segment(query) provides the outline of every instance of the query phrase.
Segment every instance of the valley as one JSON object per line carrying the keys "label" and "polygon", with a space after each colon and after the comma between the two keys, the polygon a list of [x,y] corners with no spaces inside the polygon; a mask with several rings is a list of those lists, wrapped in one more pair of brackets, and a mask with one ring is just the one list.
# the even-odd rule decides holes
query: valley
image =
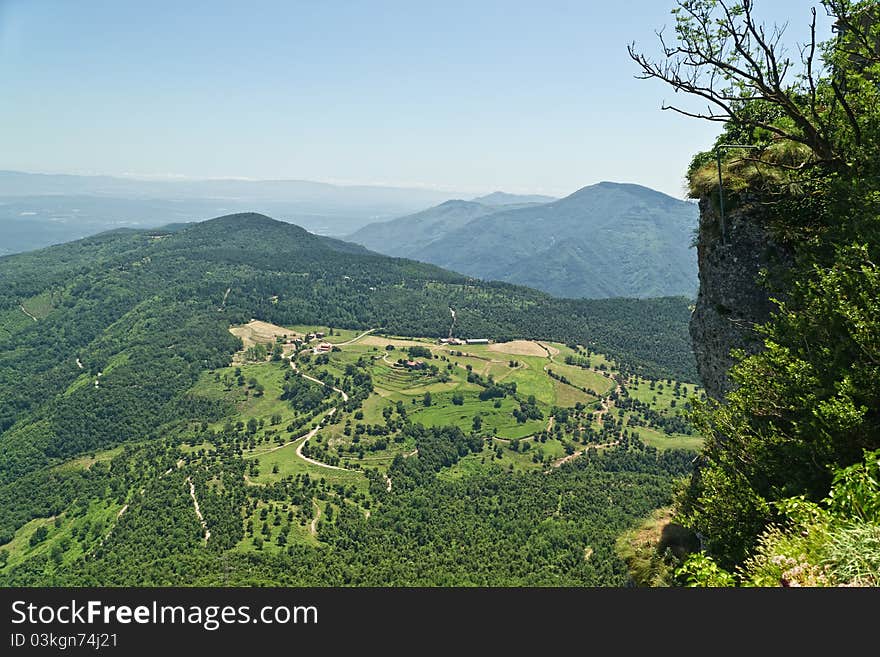
{"label": "valley", "polygon": [[614,551],[615,536],[670,500],[673,479],[687,472],[700,441],[684,417],[691,398],[703,394],[693,384],[685,331],[688,312],[685,300],[559,300],[527,288],[477,281],[432,266],[383,256],[258,215],[233,215],[190,226],[147,231],[117,231],[37,252],[0,258],[0,270],[8,284],[0,293],[0,441],[0,582],[9,585],[250,585],[625,584],[628,575]]}
{"label": "valley", "polygon": [[[223,404],[231,412],[211,422],[190,422],[171,431],[178,446],[163,456],[172,465],[157,478],[175,480],[190,499],[190,520],[199,524],[205,549],[215,539],[210,500],[221,491],[231,489],[228,469],[210,474],[232,445],[238,456],[243,507],[233,515],[242,524],[228,548],[237,553],[282,554],[291,545],[320,546],[328,523],[341,513],[357,512],[365,518],[394,487],[394,464],[418,456],[420,440],[414,424],[429,429],[453,428],[477,441],[455,462],[437,472],[441,481],[452,482],[494,471],[509,473],[550,472],[586,454],[639,441],[653,450],[698,449],[701,441],[679,414],[689,406],[688,396],[702,394],[697,386],[623,376],[613,360],[580,345],[524,340],[475,344],[410,336],[393,336],[314,325],[282,326],[256,320],[229,328],[242,341],[229,366],[206,371],[187,394],[191,399]],[[146,504],[144,487],[126,493],[124,506],[109,499],[26,523],[1,550],[8,568],[43,555],[61,564],[100,550],[130,506]],[[123,455],[121,448],[62,463],[57,469],[87,473]]]}

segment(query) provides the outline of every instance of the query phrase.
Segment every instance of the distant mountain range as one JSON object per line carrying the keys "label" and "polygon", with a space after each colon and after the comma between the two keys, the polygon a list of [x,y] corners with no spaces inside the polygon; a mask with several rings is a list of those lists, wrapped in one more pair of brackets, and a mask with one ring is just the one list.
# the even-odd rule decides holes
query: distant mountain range
{"label": "distant mountain range", "polygon": [[[262,212],[320,235],[343,236],[373,222],[390,220],[463,195],[459,192],[446,192],[429,189],[357,185],[338,185],[302,180],[252,180],[230,179],[198,180],[148,180],[125,177],[27,173],[0,170],[0,256],[66,242],[120,227],[150,228],[172,223],[191,223],[230,213]],[[536,195],[522,196],[496,191],[474,201],[491,208],[554,201],[552,197]]]}
{"label": "distant mountain range", "polygon": [[390,221],[368,225],[346,238],[381,253],[420,260],[484,279],[499,280],[530,286],[559,296],[596,298],[609,297],[653,297],[677,295],[694,296],[697,288],[697,260],[691,242],[698,218],[697,206],[639,185],[604,182],[583,188],[563,199],[542,203],[523,203],[523,197],[514,197],[523,205],[487,205],[485,197],[471,201],[449,201],[424,211]]}
{"label": "distant mountain range", "polygon": [[154,227],[173,222],[194,222],[233,212],[260,211],[324,235],[345,235],[371,222],[389,219],[421,210],[462,194],[426,189],[372,186],[346,186],[295,180],[256,181],[244,180],[144,180],[124,177],[35,174],[0,170],[0,255],[26,251],[87,236],[118,227]]}

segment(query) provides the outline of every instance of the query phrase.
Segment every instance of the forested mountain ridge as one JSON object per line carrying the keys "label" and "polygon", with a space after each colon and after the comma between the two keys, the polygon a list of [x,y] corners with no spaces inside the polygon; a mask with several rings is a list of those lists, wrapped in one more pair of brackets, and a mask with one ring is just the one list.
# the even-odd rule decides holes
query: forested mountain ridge
{"label": "forested mountain ridge", "polygon": [[441,239],[453,231],[465,226],[476,218],[499,211],[499,207],[475,201],[451,200],[418,213],[388,221],[369,224],[345,238],[378,252],[398,257],[413,257],[435,240]]}
{"label": "forested mountain ridge", "polygon": [[401,255],[490,280],[501,280],[528,286],[564,297],[654,297],[674,295],[693,296],[697,288],[696,256],[691,247],[698,212],[695,205],[637,185],[605,182],[583,188],[561,200],[523,207],[489,207],[457,201],[385,223],[371,224],[347,238],[384,253]]}
{"label": "forested mountain ridge", "polygon": [[[483,283],[429,265],[372,254],[358,246],[310,234],[295,226],[257,215],[233,215],[169,231],[118,230],[64,245],[0,259],[0,275],[5,283],[0,294],[0,429],[6,448],[0,458],[0,481],[7,481],[54,458],[148,434],[155,419],[176,417],[175,401],[203,369],[227,363],[236,345],[227,328],[255,317],[282,324],[317,322],[336,327],[383,328],[397,335],[447,335],[452,305],[456,310],[459,333],[502,339],[529,337],[595,344],[634,370],[693,379],[693,364],[686,337],[687,305],[685,299],[580,301],[557,300],[535,291],[503,284]],[[105,391],[100,408],[93,408],[82,378],[87,373]]]}
{"label": "forested mountain ridge", "polygon": [[[635,438],[619,445],[620,455],[590,456],[590,466],[562,470],[552,481],[538,471],[521,480],[487,463],[485,473],[459,483],[435,480],[439,469],[474,451],[470,467],[491,455],[454,425],[425,431],[405,422],[407,407],[377,420],[395,427],[402,447],[413,444],[418,453],[386,470],[395,481],[393,493],[377,475],[343,473],[338,483],[300,474],[293,480],[259,470],[264,441],[292,439],[319,424],[333,403],[350,418],[371,410],[359,408],[358,385],[371,386],[368,371],[356,359],[342,370],[335,387],[348,391],[348,402],[305,380],[285,360],[248,369],[275,386],[234,373],[233,356],[243,343],[229,331],[255,317],[282,325],[318,325],[350,330],[348,335],[378,329],[397,336],[445,337],[456,309],[456,334],[503,340],[518,337],[600,347],[626,372],[694,377],[685,331],[689,313],[686,299],[576,301],[502,283],[484,283],[434,266],[366,251],[254,213],[148,231],[118,230],[35,252],[0,258],[0,570],[6,583],[167,583],[186,571],[186,582],[202,571],[205,583],[220,583],[227,575],[242,583],[626,583],[626,574],[612,555],[614,534],[669,498],[671,475],[685,472],[691,457],[672,450],[663,458]],[[426,531],[438,547],[449,530],[448,509],[460,503],[462,489],[485,486],[487,508],[495,506],[491,492],[505,481],[504,524],[511,530],[503,549],[511,555],[548,504],[558,505],[559,492],[573,487],[581,493],[563,508],[566,551],[584,556],[581,542],[588,539],[596,552],[595,561],[531,574],[526,560],[507,570],[468,567],[449,572],[444,550],[426,558],[433,564],[427,572],[403,574],[393,565],[422,548]],[[270,512],[286,528],[299,522],[309,541],[317,543],[290,570],[289,555],[241,554],[240,549],[260,550],[259,536],[271,530],[260,516]],[[481,551],[503,540],[497,528],[480,511],[467,520]],[[372,568],[373,558],[404,523],[407,535],[382,570]],[[271,404],[275,410],[233,422],[240,403]],[[502,402],[524,419],[541,412],[524,392],[519,403]],[[551,392],[557,388],[590,400],[590,396],[546,373],[539,373]],[[462,385],[507,397],[513,388],[493,386],[491,377]],[[600,503],[607,488],[641,491],[637,497],[619,496],[612,508]],[[426,493],[438,502],[429,523],[415,522]],[[382,426],[361,424],[348,430],[367,443]],[[324,544],[342,550],[340,558],[316,567]],[[230,570],[215,574],[208,564],[227,549]],[[359,535],[366,561],[356,562],[350,537]],[[498,365],[506,374],[524,366],[504,356]],[[212,540],[192,511],[197,495]],[[329,446],[317,441],[302,455],[320,457]],[[365,526],[356,509],[373,509],[375,521]],[[579,365],[558,363],[559,372],[580,372]],[[605,420],[607,429],[624,432],[622,421]],[[535,559],[551,555],[541,542],[534,549]],[[241,513],[266,530],[253,534]],[[571,415],[565,430],[577,433],[577,416]],[[490,397],[481,402],[491,413],[497,408]],[[16,566],[3,570],[10,551]],[[516,506],[528,505],[529,523]],[[264,575],[251,574],[256,559]]]}

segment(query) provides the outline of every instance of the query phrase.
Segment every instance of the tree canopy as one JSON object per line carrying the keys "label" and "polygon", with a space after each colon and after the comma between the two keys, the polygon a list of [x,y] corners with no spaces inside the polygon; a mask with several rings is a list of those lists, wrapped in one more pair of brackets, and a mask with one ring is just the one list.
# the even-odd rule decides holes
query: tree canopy
{"label": "tree canopy", "polygon": [[[880,193],[880,8],[875,1],[824,0],[821,5],[834,22],[835,36],[825,43],[816,41],[816,8],[804,14],[810,29],[801,45],[786,44],[784,28],[760,23],[754,1],[680,0],[673,12],[676,18],[674,43],[661,34],[662,57],[657,61],[629,48],[644,77],[665,80],[674,90],[707,102],[705,111],[664,106],[692,117],[725,123],[715,148],[734,141],[759,147],[749,155],[726,153],[727,160],[749,161],[755,174],[739,179],[743,203],[760,203],[771,217],[770,229],[793,248],[797,258],[781,289],[772,290],[780,300],[770,321],[759,329],[765,348],[753,356],[740,355],[730,374],[737,385],[722,403],[701,405],[695,419],[708,438],[701,464],[678,503],[682,519],[705,537],[709,555],[725,568],[741,566],[755,550],[768,545],[767,533],[785,522],[788,500],[799,498],[818,502],[829,494],[835,472],[863,461],[865,451],[880,448],[880,217],[877,210]],[[696,156],[690,173],[693,193],[708,194],[711,187],[694,183],[714,152]],[[712,581],[710,569],[695,568]]]}

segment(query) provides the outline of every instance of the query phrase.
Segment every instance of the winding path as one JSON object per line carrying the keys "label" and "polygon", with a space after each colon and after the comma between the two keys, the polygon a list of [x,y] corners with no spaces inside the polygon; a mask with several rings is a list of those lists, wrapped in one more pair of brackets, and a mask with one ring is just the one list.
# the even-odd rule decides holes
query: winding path
{"label": "winding path", "polygon": [[[321,462],[304,455],[301,451],[309,439],[313,437],[323,425],[323,420],[321,423],[305,436],[296,449],[296,454],[302,459],[307,462],[320,467],[338,470],[348,471],[350,469],[340,466],[336,466]],[[325,417],[325,419],[333,414],[337,410],[334,408],[329,411]]]}
{"label": "winding path", "polygon": [[35,316],[25,309],[25,307],[21,304],[19,304],[19,307],[22,311],[25,314],[29,317],[35,322],[38,322],[38,320]]}
{"label": "winding path", "polygon": [[379,329],[373,328],[368,330],[353,338],[345,342],[335,344],[334,346],[344,346],[352,344],[358,341],[367,335]]}
{"label": "winding path", "polygon": [[313,497],[312,502],[315,509],[316,514],[312,521],[311,521],[309,530],[312,535],[315,536],[317,535],[317,524],[321,514],[321,509]]}
{"label": "winding path", "polygon": [[210,537],[211,533],[207,526],[207,524],[200,509],[199,503],[195,493],[195,487],[191,477],[187,477],[186,481],[189,485],[189,489],[190,495],[193,501],[195,512],[204,531],[204,539],[206,545]]}
{"label": "winding path", "polygon": [[[579,450],[571,454],[556,460],[552,462],[552,466],[557,468],[565,463],[578,457],[585,453],[588,450]],[[601,444],[594,444],[588,445],[588,449],[591,447],[596,449],[613,447],[619,444],[619,441],[612,441],[612,442]]]}
{"label": "winding path", "polygon": [[[326,385],[323,381],[306,374],[298,369],[293,359],[291,359],[290,362],[291,368],[302,376],[302,377],[326,387]],[[343,397],[343,402],[347,402],[349,398],[346,392],[338,388],[332,387],[332,390],[339,393]],[[327,414],[332,414],[335,410],[335,408]]]}

